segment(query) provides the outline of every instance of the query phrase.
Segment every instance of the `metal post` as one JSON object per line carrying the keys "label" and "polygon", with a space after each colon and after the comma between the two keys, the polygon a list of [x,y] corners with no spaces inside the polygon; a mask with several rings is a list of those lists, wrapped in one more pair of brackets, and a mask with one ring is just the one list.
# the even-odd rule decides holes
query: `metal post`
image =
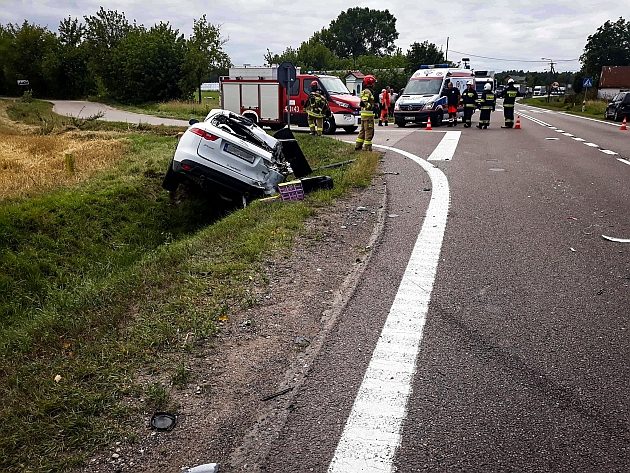
{"label": "metal post", "polygon": [[290,93],[290,85],[291,79],[290,74],[287,74],[287,85],[286,89],[287,97],[287,106],[288,110],[287,123],[287,128],[290,129],[291,120],[290,118],[291,114]]}

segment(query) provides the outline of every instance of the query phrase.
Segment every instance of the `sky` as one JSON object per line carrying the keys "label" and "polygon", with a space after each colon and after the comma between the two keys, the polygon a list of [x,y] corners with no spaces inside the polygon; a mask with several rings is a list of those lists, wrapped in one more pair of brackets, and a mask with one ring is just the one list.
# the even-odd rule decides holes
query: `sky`
{"label": "sky", "polygon": [[193,22],[204,14],[211,24],[220,26],[221,36],[227,40],[224,48],[235,65],[263,65],[266,50],[281,54],[288,46],[296,48],[314,33],[329,25],[341,12],[355,6],[381,10],[387,9],[394,15],[399,36],[395,43],[405,53],[413,42],[430,41],[446,52],[448,43],[448,59],[457,63],[463,57],[470,57],[472,69],[543,71],[549,69],[549,60],[553,60],[556,72],[579,71],[579,58],[590,35],[607,20],[615,21],[620,17],[630,21],[630,0],[605,1],[565,0],[465,1],[401,0],[353,2],[346,0],[321,1],[271,0],[113,0],[0,0],[0,24],[21,23],[25,20],[57,32],[60,20],[69,17],[81,18],[96,14],[100,7],[124,13],[127,19],[149,27],[161,21],[169,23],[187,37],[191,34]]}

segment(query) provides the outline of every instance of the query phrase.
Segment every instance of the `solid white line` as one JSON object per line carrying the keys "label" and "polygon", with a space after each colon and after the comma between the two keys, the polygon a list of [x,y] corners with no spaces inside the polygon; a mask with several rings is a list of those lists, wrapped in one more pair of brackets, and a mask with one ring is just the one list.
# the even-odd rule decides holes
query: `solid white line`
{"label": "solid white line", "polygon": [[429,161],[441,161],[450,160],[453,156],[459,140],[461,135],[461,131],[447,131],[445,135],[438,145],[431,154],[428,158]]}
{"label": "solid white line", "polygon": [[630,165],[630,161],[620,158],[617,158],[617,160],[627,165]]}
{"label": "solid white line", "polygon": [[431,181],[432,193],[423,224],[383,328],[327,473],[392,472],[394,454],[401,441],[401,429],[406,413],[406,405],[411,392],[411,385],[421,341],[445,230],[450,202],[450,194],[448,180],[440,170],[430,163],[413,154],[391,147],[373,144],[373,146],[398,153],[414,161],[426,171]]}
{"label": "solid white line", "polygon": [[557,113],[581,119],[586,120],[592,121],[608,125],[615,126],[619,126],[618,124],[598,119],[591,118],[573,114],[565,112],[557,112]]}

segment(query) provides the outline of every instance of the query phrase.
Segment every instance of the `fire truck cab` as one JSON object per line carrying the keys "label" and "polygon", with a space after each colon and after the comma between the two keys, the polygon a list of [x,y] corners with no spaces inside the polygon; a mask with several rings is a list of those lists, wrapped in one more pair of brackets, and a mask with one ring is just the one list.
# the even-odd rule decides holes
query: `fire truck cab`
{"label": "fire truck cab", "polygon": [[328,102],[329,112],[324,120],[324,133],[332,135],[339,127],[348,132],[355,132],[360,122],[360,111],[359,98],[351,94],[343,82],[337,76],[314,74],[303,74],[299,71],[288,92],[277,80],[277,67],[246,67],[242,68],[231,68],[229,76],[220,78],[221,108],[243,115],[261,126],[268,126],[273,129],[280,129],[288,123],[290,114],[290,124],[298,126],[308,126],[307,114],[304,108],[311,90],[311,84],[314,80],[318,82],[320,90]]}

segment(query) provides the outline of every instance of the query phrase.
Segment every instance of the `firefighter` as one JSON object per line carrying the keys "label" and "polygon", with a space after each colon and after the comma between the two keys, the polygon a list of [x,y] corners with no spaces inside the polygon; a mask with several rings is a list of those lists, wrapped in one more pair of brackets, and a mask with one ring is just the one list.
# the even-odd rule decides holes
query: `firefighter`
{"label": "firefighter", "polygon": [[360,114],[361,120],[361,126],[359,134],[356,140],[355,150],[365,149],[367,151],[372,151],[372,139],[374,135],[374,121],[375,117],[374,112],[375,99],[372,90],[375,84],[376,80],[373,75],[366,75],[363,80],[363,90],[360,95],[360,104],[361,110]]}
{"label": "firefighter", "polygon": [[474,88],[474,84],[472,80],[468,80],[466,89],[463,93],[461,97],[462,102],[464,107],[464,115],[463,119],[464,123],[464,127],[470,128],[472,123],[472,116],[476,108],[477,104],[478,97],[477,93]]}
{"label": "firefighter", "polygon": [[494,94],[492,90],[492,86],[489,82],[484,85],[484,90],[481,95],[480,102],[480,116],[479,123],[476,128],[483,129],[487,129],[490,124],[490,117],[491,113],[494,109],[495,105],[495,99]]}
{"label": "firefighter", "polygon": [[447,98],[447,105],[449,117],[449,121],[448,126],[457,126],[457,110],[460,100],[460,92],[458,88],[454,87],[452,82],[449,81],[446,88],[441,95]]}
{"label": "firefighter", "polygon": [[383,124],[388,127],[388,116],[391,103],[390,94],[389,87],[382,89],[380,97],[380,115],[378,125],[383,127]]}
{"label": "firefighter", "polygon": [[514,80],[510,78],[508,81],[508,84],[504,92],[504,100],[503,104],[505,124],[502,128],[513,128],[514,122],[514,112],[515,102],[518,92],[514,84]]}
{"label": "firefighter", "polygon": [[328,104],[326,100],[319,90],[319,86],[318,81],[314,80],[311,83],[311,91],[304,108],[308,116],[308,123],[310,130],[310,134],[313,135],[321,136],[323,132],[323,121],[325,113],[328,108]]}

